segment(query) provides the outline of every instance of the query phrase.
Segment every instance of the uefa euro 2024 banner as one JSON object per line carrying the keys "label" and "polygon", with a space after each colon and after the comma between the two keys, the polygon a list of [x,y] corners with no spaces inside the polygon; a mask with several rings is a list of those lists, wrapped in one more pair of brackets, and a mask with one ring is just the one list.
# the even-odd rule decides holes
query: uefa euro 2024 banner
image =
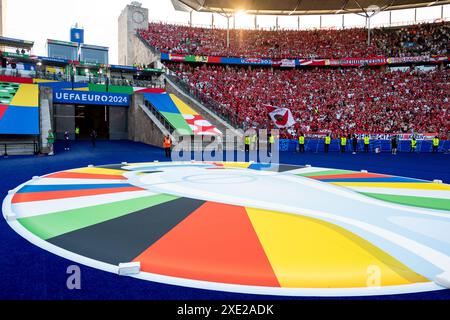
{"label": "uefa euro 2024 banner", "polygon": [[105,92],[76,91],[72,90],[54,90],[53,95],[53,103],[69,104],[92,105],[122,106],[129,106],[130,99],[130,95],[126,94],[111,93]]}

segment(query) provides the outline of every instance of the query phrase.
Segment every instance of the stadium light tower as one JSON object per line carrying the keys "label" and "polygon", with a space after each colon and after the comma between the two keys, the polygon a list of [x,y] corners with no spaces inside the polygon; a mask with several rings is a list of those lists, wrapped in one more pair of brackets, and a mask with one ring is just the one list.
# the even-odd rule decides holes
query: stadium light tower
{"label": "stadium light tower", "polygon": [[239,19],[242,18],[243,18],[247,15],[245,10],[241,9],[238,9],[235,14],[235,17]]}
{"label": "stadium light tower", "polygon": [[368,34],[367,45],[370,46],[371,42],[371,18],[377,14],[381,11],[380,7],[379,7],[375,5],[370,5],[365,11],[366,15],[367,23]]}
{"label": "stadium light tower", "polygon": [[77,66],[73,65],[72,66],[70,69],[70,75],[72,90],[74,90],[74,86],[76,71],[76,67]]}
{"label": "stadium light tower", "polygon": [[[376,5],[370,5],[365,8],[360,4],[359,0],[354,0],[355,4],[359,7],[362,12],[363,13],[355,13],[358,15],[362,16],[366,18],[366,26],[368,30],[367,45],[370,46],[371,42],[371,18],[377,14],[383,9]],[[383,7],[387,9],[388,6]],[[345,8],[341,8],[342,11]]]}
{"label": "stadium light tower", "polygon": [[226,38],[227,49],[229,48],[230,44],[230,21],[229,23],[230,18],[231,17],[227,16],[227,40]]}

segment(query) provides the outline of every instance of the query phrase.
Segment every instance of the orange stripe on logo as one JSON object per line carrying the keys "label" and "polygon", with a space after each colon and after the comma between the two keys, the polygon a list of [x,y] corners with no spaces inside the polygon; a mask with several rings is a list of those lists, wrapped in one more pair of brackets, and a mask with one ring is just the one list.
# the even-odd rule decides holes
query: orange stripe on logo
{"label": "orange stripe on logo", "polygon": [[117,193],[123,192],[138,191],[145,190],[137,187],[123,187],[121,188],[90,189],[78,190],[66,190],[62,191],[42,192],[23,193],[19,193],[15,194],[12,200],[12,203],[17,203],[39,201],[51,200],[69,198],[81,197],[86,196]]}

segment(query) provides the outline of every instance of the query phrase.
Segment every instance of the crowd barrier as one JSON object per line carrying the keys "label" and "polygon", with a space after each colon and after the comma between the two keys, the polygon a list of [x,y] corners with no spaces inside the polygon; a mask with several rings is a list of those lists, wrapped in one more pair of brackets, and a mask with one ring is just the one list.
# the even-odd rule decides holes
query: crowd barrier
{"label": "crowd barrier", "polygon": [[[369,152],[375,152],[377,148],[382,152],[391,152],[391,140],[370,140]],[[305,152],[324,152],[324,140],[319,140],[305,140]],[[280,139],[279,143],[280,151],[298,151],[298,141],[285,139]],[[432,140],[417,140],[416,152],[432,152]],[[411,144],[410,140],[400,140],[398,143],[398,152],[410,152],[410,148]],[[450,149],[450,140],[441,140],[439,146],[438,152],[448,152]],[[340,152],[340,139],[336,139],[331,141],[329,152]],[[351,139],[347,139],[346,152],[352,152],[353,150]],[[364,151],[364,144],[363,140],[359,140],[357,149],[359,153]]]}

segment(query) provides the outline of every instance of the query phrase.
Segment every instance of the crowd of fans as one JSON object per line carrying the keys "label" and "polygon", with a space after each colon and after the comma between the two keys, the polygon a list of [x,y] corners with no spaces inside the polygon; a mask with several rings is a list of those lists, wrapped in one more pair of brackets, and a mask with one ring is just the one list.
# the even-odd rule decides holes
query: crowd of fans
{"label": "crowd of fans", "polygon": [[450,54],[450,22],[441,22],[443,23],[413,25],[406,27],[394,29],[375,29],[375,34],[374,34],[376,45],[385,56],[394,57],[429,55],[445,55]]}
{"label": "crowd of fans", "polygon": [[[384,133],[438,133],[445,137],[450,130],[450,73],[448,69],[429,71],[410,70],[406,71],[394,71],[365,68],[280,69],[211,65],[194,66],[180,63],[169,63],[169,67],[186,83],[200,95],[217,103],[223,115],[244,127],[268,128],[272,126],[265,105],[285,107],[291,110],[296,121],[295,132],[328,132],[338,135],[359,132]],[[230,30],[230,44],[227,49],[227,31],[222,29],[189,27],[152,22],[147,30],[140,30],[140,34],[152,46],[162,52],[202,55],[259,58],[334,58],[379,56],[394,57],[428,55],[450,55],[450,22],[440,22],[395,28],[373,29],[372,44],[367,46],[367,29],[321,30],[298,31],[288,30],[267,31],[261,30]],[[284,131],[283,136],[289,136],[290,132]]]}
{"label": "crowd of fans", "polygon": [[[442,136],[446,136],[450,130],[450,69],[423,71],[410,69],[406,71],[394,71],[364,68],[349,68],[335,69],[331,68],[282,70],[278,69],[212,65],[193,66],[180,63],[172,63],[168,66],[184,81],[197,90],[221,104],[232,116],[236,117],[243,127],[269,128],[273,125],[269,118],[265,105],[290,108],[296,121],[295,132],[329,132],[335,135],[363,132],[380,133],[438,133]],[[288,136],[288,132],[284,130],[283,135]]]}
{"label": "crowd of fans", "polygon": [[269,31],[263,30],[246,30],[242,29],[230,30],[230,44],[227,49],[227,31],[223,29],[191,27],[161,23],[150,23],[148,30],[139,30],[140,34],[150,45],[162,52],[186,54],[237,57],[262,58],[332,58],[382,56],[392,57],[426,55],[445,55],[450,53],[450,22],[441,22],[429,24],[422,24],[398,28],[388,28],[374,29],[371,45],[367,46],[367,29],[359,28],[336,30],[306,30],[302,31],[286,30]]}

